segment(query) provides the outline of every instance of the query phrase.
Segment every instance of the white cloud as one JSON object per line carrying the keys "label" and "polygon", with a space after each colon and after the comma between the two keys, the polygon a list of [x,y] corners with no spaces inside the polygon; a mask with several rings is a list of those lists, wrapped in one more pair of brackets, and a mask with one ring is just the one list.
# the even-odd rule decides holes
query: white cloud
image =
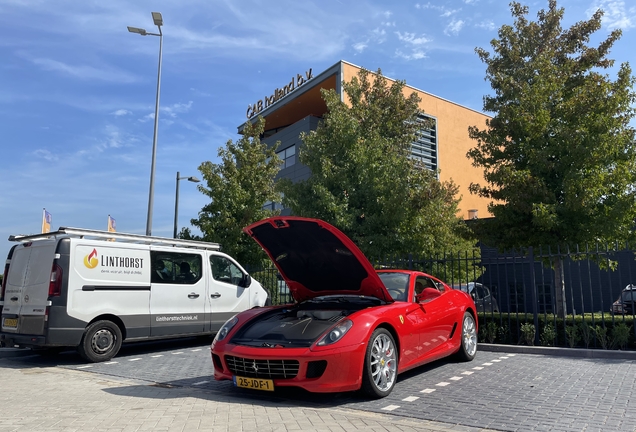
{"label": "white cloud", "polygon": [[443,10],[442,14],[440,16],[444,17],[448,17],[456,13],[461,11],[461,7],[460,9],[452,9],[454,10],[449,9]]}
{"label": "white cloud", "polygon": [[354,50],[358,52],[358,53],[362,53],[368,46],[369,45],[365,42],[360,42],[356,43],[352,46]]}
{"label": "white cloud", "polygon": [[49,71],[57,72],[61,74],[85,80],[97,80],[120,83],[130,83],[138,81],[134,76],[124,71],[114,69],[107,66],[96,67],[88,65],[75,65],[69,64],[56,60],[48,58],[35,58],[25,53],[20,53],[19,55],[44,70]]}
{"label": "white cloud", "polygon": [[454,35],[458,35],[465,23],[463,20],[453,20],[447,26],[444,31],[444,34],[448,35],[452,34]]}
{"label": "white cloud", "polygon": [[59,160],[58,156],[45,149],[38,149],[33,152],[33,155],[37,158],[45,159],[45,160],[53,162]]}
{"label": "white cloud", "polygon": [[474,25],[478,28],[479,28],[490,31],[494,30],[496,27],[493,21],[489,20],[485,20]]}
{"label": "white cloud", "polygon": [[187,103],[176,103],[170,106],[160,107],[161,111],[166,113],[169,116],[175,118],[178,113],[185,113],[189,111],[192,106],[193,102],[192,100]]}
{"label": "white cloud", "polygon": [[111,113],[111,115],[118,116],[123,116],[132,114],[132,112],[125,109],[119,109]]}
{"label": "white cloud", "polygon": [[418,37],[413,33],[404,32],[406,33],[396,32],[399,40],[414,45],[423,45],[431,42],[431,39],[426,38],[424,35]]}
{"label": "white cloud", "polygon": [[396,49],[396,56],[407,60],[417,60],[425,58],[427,58],[427,56],[425,52],[421,50],[416,49],[414,50],[409,54],[405,53],[398,49],[397,51]]}
{"label": "white cloud", "polygon": [[604,13],[602,20],[603,25],[610,29],[614,29],[619,28],[624,29],[628,29],[636,26],[636,7],[632,6],[631,8],[627,9],[623,0],[598,0],[586,11],[590,16],[599,9],[603,9]]}

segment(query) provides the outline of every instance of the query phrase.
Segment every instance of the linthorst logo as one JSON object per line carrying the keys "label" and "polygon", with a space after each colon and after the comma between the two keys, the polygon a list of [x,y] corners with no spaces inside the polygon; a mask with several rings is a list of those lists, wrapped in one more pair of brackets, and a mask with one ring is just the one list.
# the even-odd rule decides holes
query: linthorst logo
{"label": "linthorst logo", "polygon": [[86,267],[90,269],[94,269],[98,264],[97,252],[96,249],[92,249],[94,250],[84,258],[84,263]]}

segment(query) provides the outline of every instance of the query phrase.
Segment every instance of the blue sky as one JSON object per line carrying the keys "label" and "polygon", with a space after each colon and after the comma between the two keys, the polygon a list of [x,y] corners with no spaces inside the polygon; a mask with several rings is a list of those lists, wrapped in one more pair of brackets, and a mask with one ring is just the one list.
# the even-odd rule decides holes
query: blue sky
{"label": "blue sky", "polygon": [[[0,255],[6,256],[9,248],[8,235],[40,233],[43,207],[52,214],[52,228],[67,226],[106,230],[108,214],[116,219],[118,232],[145,233],[148,201],[159,44],[157,37],[128,33],[126,26],[140,27],[155,33],[151,11],[163,13],[163,57],[152,235],[172,237],[176,174],[201,176],[197,169],[203,161],[218,161],[217,152],[229,139],[237,140],[237,127],[244,121],[247,107],[290,81],[291,77],[313,68],[314,76],[342,59],[374,71],[380,67],[385,75],[476,110],[482,110],[482,96],[491,92],[484,79],[485,68],[474,52],[475,47],[487,48],[502,24],[513,24],[507,0],[391,1],[303,1],[221,0],[193,1],[0,0],[0,153]],[[636,4],[631,0],[561,0],[558,5],[565,7],[565,27],[587,18],[599,7],[606,11],[602,30],[597,35],[595,43],[615,28],[623,28],[623,35],[610,54],[619,63],[632,60],[636,41]],[[207,202],[194,183],[180,181],[179,227],[186,226]],[[547,0],[521,2],[530,6],[530,18],[535,20],[538,9],[547,8]]]}

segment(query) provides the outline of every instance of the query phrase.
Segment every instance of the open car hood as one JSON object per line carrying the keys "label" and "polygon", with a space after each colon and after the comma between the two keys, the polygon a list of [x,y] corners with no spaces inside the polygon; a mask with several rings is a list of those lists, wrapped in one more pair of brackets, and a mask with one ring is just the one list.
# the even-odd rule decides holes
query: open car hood
{"label": "open car hood", "polygon": [[325,295],[335,295],[339,294],[372,296],[387,302],[394,301],[379,278],[372,265],[357,246],[342,232],[326,222],[315,219],[287,216],[278,216],[258,221],[243,230],[258,242],[275,264],[287,284],[294,299],[299,302]]}

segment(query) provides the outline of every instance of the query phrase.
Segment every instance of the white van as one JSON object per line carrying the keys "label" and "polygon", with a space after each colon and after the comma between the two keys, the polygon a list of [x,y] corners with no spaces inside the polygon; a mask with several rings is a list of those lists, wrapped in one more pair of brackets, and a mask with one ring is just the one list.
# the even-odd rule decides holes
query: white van
{"label": "white van", "polygon": [[219,244],[74,228],[61,228],[56,232],[24,236],[10,236],[8,240],[20,243],[11,248],[6,262],[0,295],[1,322],[0,345],[39,348],[52,351],[74,346],[86,360],[93,362],[107,361],[115,356],[124,342],[211,334],[217,331],[225,321],[238,312],[266,304],[268,294],[232,257],[220,252]]}

